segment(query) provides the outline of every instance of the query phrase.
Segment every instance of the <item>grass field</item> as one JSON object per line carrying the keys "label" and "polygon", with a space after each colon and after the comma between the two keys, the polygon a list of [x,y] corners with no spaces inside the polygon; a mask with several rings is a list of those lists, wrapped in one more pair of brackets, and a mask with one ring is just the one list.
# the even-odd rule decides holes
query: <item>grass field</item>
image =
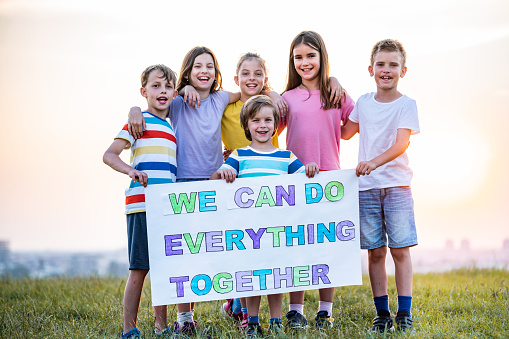
{"label": "grass field", "polygon": [[[117,338],[122,328],[122,299],[126,279],[89,277],[79,278],[24,279],[20,280],[0,279],[0,338]],[[509,338],[509,272],[504,270],[465,269],[447,273],[414,274],[414,293],[412,313],[416,332],[411,338]],[[410,336],[394,332],[384,336],[368,333],[374,313],[368,279],[364,277],[363,285],[337,288],[333,307],[334,328],[322,334],[309,330],[292,334],[287,337],[306,338],[340,337],[345,338],[401,338]],[[220,316],[219,308],[223,300],[197,304],[195,318],[206,332],[214,338],[236,338],[241,336],[234,324]],[[153,320],[148,280],[142,296],[138,326],[147,339],[152,337]],[[305,312],[309,320],[313,319],[318,303],[318,292],[306,292]],[[390,307],[393,314],[396,310],[396,294],[393,278],[389,282]],[[261,323],[265,329],[268,325],[268,307],[264,297],[260,313]],[[169,320],[176,320],[176,307],[169,306]],[[287,309],[288,301],[285,295],[283,310]]]}

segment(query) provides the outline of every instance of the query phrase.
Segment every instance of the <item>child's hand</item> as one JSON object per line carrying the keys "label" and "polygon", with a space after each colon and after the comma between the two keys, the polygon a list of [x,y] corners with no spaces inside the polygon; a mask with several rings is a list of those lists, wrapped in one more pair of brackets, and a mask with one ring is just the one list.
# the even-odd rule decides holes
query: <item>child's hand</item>
{"label": "child's hand", "polygon": [[129,114],[128,123],[128,132],[136,139],[142,138],[143,132],[146,128],[145,119],[144,121],[142,110],[138,107],[132,107],[130,110]]}
{"label": "child's hand", "polygon": [[317,164],[313,162],[312,162],[305,165],[305,172],[307,177],[309,178],[313,178],[315,175],[315,174],[319,173],[319,168]]}
{"label": "child's hand", "polygon": [[286,116],[288,112],[288,106],[286,102],[277,92],[273,91],[267,91],[266,94],[272,100],[274,104],[277,108],[280,118],[280,123],[286,125]]}
{"label": "child's hand", "polygon": [[146,187],[148,183],[148,176],[145,172],[139,171],[135,169],[131,169],[128,174],[129,176],[132,180],[134,182],[138,181],[143,187]]}
{"label": "child's hand", "polygon": [[226,149],[226,146],[223,152],[223,160],[226,161],[229,156],[233,151],[232,149]]}
{"label": "child's hand", "polygon": [[230,169],[220,169],[216,171],[211,178],[214,177],[214,179],[222,179],[226,180],[227,183],[231,183],[235,181],[236,175],[234,171]]}
{"label": "child's hand", "polygon": [[356,169],[356,174],[357,176],[364,175],[368,175],[374,170],[378,167],[373,161],[363,161],[359,163]]}
{"label": "child's hand", "polygon": [[183,96],[184,102],[188,102],[189,107],[195,108],[195,104],[199,109],[201,102],[200,96],[194,87],[190,85],[188,85],[183,88],[184,94]]}
{"label": "child's hand", "polygon": [[345,93],[344,90],[337,79],[334,77],[330,77],[329,86],[330,96],[330,100],[334,105],[338,104]]}

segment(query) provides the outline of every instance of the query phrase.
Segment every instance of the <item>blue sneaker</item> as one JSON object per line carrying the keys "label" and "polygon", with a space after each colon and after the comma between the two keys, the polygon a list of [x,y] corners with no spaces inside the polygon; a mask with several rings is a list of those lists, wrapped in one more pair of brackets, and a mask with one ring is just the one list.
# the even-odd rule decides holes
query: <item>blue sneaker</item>
{"label": "blue sneaker", "polygon": [[167,328],[160,332],[158,332],[155,328],[154,331],[154,335],[158,338],[165,339],[174,337],[173,336],[174,332],[172,328],[168,326]]}
{"label": "blue sneaker", "polygon": [[141,339],[141,333],[137,328],[133,328],[128,332],[124,334],[125,333],[122,333],[120,338],[123,339],[123,338],[136,339]]}

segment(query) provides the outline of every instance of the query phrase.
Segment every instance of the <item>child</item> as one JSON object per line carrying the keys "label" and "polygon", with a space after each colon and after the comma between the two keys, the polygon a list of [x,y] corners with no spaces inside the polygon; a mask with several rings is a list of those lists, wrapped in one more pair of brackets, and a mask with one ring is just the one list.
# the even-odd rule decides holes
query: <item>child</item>
{"label": "child", "polygon": [[[354,106],[354,102],[347,94],[343,96],[340,102],[335,103],[329,96],[328,90],[330,85],[328,55],[324,42],[318,33],[311,31],[303,31],[296,36],[292,42],[290,49],[288,73],[286,89],[283,96],[289,107],[287,126],[287,149],[292,151],[295,155],[305,163],[314,162],[318,164],[320,170],[340,170],[339,157],[342,122],[346,123],[349,115]],[[320,299],[317,313],[315,317],[315,328],[320,329],[333,326],[332,308],[334,288],[324,288],[319,290]],[[307,320],[303,312],[304,291],[289,293],[289,311],[286,315],[288,328],[301,328],[307,326]]]}
{"label": "child", "polygon": [[[128,229],[128,247],[130,271],[124,294],[124,325],[121,338],[140,338],[140,332],[136,327],[137,317],[144,280],[149,270],[149,264],[144,189],[148,185],[162,183],[170,183],[175,182],[176,168],[176,139],[172,128],[166,120],[170,104],[177,94],[175,90],[176,75],[172,70],[163,65],[154,65],[145,69],[141,77],[142,86],[141,93],[147,100],[148,108],[143,113],[146,123],[146,132],[142,138],[134,139],[127,131],[127,123],[104,154],[103,161],[112,168],[129,176],[132,182],[126,192],[126,210]],[[167,306],[154,306],[155,328],[154,332],[158,337],[171,334],[171,328],[167,327],[166,316]],[[131,147],[131,165],[124,163],[119,156],[122,151]],[[154,152],[154,148],[158,148],[159,152]]]}
{"label": "child", "polygon": [[[314,163],[309,163],[304,167],[301,162],[292,152],[278,149],[271,142],[271,137],[275,135],[275,128],[279,122],[279,117],[276,107],[268,96],[260,95],[248,99],[242,108],[240,118],[241,125],[244,130],[246,138],[251,141],[249,146],[235,150],[221,167],[209,179],[224,179],[228,182],[233,182],[236,177],[254,177],[274,175],[278,173],[298,173],[305,172],[308,177],[313,177],[318,171],[318,166]],[[249,317],[249,321],[246,332],[248,338],[263,336],[258,316],[261,296],[247,297],[247,309]],[[270,322],[269,331],[275,335],[284,333],[281,318],[282,294],[267,295],[270,313]]]}
{"label": "child", "polygon": [[412,172],[408,165],[408,158],[405,152],[409,144],[410,135],[419,133],[418,115],[415,101],[400,93],[397,88],[399,79],[405,76],[407,69],[405,65],[406,53],[401,43],[395,40],[388,39],[378,42],[372,49],[370,65],[368,69],[377,86],[377,93],[369,93],[360,97],[347,123],[343,129],[343,138],[348,139],[360,130],[359,161],[356,171],[358,176],[362,176],[359,181],[359,191],[361,249],[368,249],[368,264],[371,287],[377,315],[374,319],[372,331],[381,332],[392,328],[393,323],[389,310],[385,262],[387,250],[387,240],[395,266],[395,277],[398,296],[398,310],[395,320],[398,330],[413,332],[413,321],[410,314],[412,295],[412,265],[409,247],[417,245],[417,239],[410,186]]}

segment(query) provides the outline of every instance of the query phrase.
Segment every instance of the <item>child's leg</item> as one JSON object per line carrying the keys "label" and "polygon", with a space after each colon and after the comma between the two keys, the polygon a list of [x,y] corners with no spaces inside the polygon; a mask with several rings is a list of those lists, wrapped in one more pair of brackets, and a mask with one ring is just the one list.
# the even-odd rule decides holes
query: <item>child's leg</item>
{"label": "child's leg", "polygon": [[335,288],[333,287],[331,288],[324,288],[319,290],[319,303],[318,312],[323,311],[327,311],[327,315],[330,317],[332,315],[332,311],[333,299]]}
{"label": "child's leg", "polygon": [[137,318],[141,295],[144,282],[148,270],[131,270],[126,284],[123,303],[124,303],[124,313],[123,311],[124,319],[123,332],[126,333],[132,329],[136,327]]}
{"label": "child's leg", "polygon": [[283,294],[270,294],[272,295],[267,295],[267,299],[269,307],[270,317],[272,319],[278,319],[280,322],[282,307]]}
{"label": "child's leg", "polygon": [[301,314],[303,314],[303,307],[304,303],[305,291],[298,291],[294,292],[289,292],[289,311],[296,311],[300,313]]}
{"label": "child's leg", "polygon": [[155,326],[155,330],[156,328],[157,332],[161,332],[167,328],[168,327],[167,322],[167,305],[163,305],[161,306],[154,306]]}
{"label": "child's leg", "polygon": [[387,277],[385,264],[387,249],[386,245],[378,248],[368,250],[368,269],[370,281],[373,297],[377,297],[387,295]]}
{"label": "child's leg", "polygon": [[258,322],[259,308],[260,306],[261,296],[253,296],[251,297],[247,297],[246,300],[246,305],[248,310],[249,322],[253,322],[251,320],[252,317],[256,317],[256,322]]}
{"label": "child's leg", "polygon": [[193,319],[192,304],[190,303],[183,303],[181,304],[177,304],[177,319],[175,329],[178,333],[186,335],[195,335],[196,333],[195,323]]}
{"label": "child's leg", "polygon": [[412,292],[413,272],[410,251],[409,247],[404,247],[402,248],[392,248],[390,249],[395,265],[395,277],[398,296],[398,312],[402,310],[405,311],[410,315],[411,301]]}

